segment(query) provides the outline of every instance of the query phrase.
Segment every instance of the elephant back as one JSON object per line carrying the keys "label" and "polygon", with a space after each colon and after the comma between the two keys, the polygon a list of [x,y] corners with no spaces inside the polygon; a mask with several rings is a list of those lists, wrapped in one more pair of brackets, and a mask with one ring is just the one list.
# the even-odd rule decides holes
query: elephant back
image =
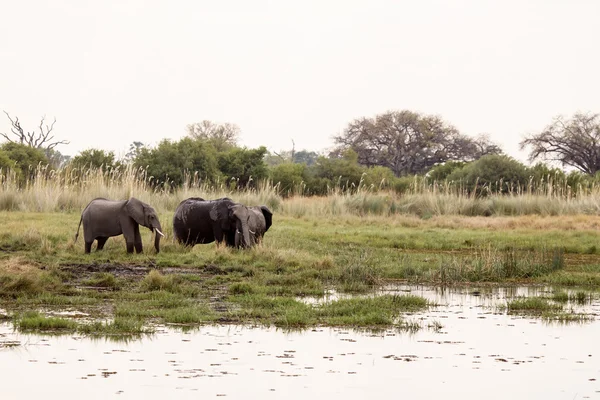
{"label": "elephant back", "polygon": [[175,211],[173,219],[173,229],[174,235],[177,241],[186,245],[194,245],[200,243],[209,243],[214,241],[214,235],[209,213],[213,205],[213,201],[208,200],[198,197],[191,197],[180,202]]}

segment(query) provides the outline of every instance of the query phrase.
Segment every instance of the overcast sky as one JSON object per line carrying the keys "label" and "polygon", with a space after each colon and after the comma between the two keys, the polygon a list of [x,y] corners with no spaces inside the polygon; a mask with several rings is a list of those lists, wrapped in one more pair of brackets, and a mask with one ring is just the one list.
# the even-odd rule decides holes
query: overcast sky
{"label": "overcast sky", "polygon": [[[523,135],[541,130],[558,114],[569,116],[578,111],[600,112],[600,0],[438,0],[401,1],[365,0],[227,1],[57,0],[3,1],[0,19],[0,108],[19,118],[26,129],[35,129],[42,115],[56,119],[56,137],[72,142],[57,149],[69,156],[87,148],[101,148],[123,155],[133,140],[155,145],[163,138],[183,138],[187,124],[204,120],[235,123],[241,128],[241,144],[253,148],[264,144],[271,151],[291,149],[293,139],[297,149],[320,151],[333,146],[332,136],[339,133],[355,118],[404,109],[438,115],[467,135],[486,133],[510,155],[524,161],[526,154],[517,150]],[[0,113],[0,133],[10,130],[9,121]]]}

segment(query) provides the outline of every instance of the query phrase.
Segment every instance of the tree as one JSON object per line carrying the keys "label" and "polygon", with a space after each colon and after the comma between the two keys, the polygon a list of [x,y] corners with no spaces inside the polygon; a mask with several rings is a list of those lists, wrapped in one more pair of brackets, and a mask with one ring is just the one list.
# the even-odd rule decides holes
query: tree
{"label": "tree", "polygon": [[52,132],[56,123],[56,119],[49,125],[45,123],[45,116],[42,116],[39,127],[39,132],[33,131],[27,132],[22,128],[18,117],[12,118],[5,110],[4,112],[12,124],[11,129],[12,136],[6,133],[0,132],[0,136],[4,137],[8,142],[20,144],[35,148],[46,149],[53,149],[60,144],[67,144],[70,142],[63,140],[55,140]]}
{"label": "tree", "polygon": [[449,181],[460,182],[470,192],[476,189],[478,194],[487,194],[489,191],[505,193],[516,187],[523,187],[528,183],[530,174],[527,167],[518,161],[506,155],[486,155],[475,161],[469,163],[461,168],[455,169],[445,178]]}
{"label": "tree", "polygon": [[265,162],[263,161],[264,157],[267,152],[266,148],[261,146],[257,149],[235,148],[228,151],[219,153],[217,157],[219,170],[223,174],[228,183],[234,178],[238,187],[246,187],[251,184],[251,179],[254,183],[252,186],[269,175]]}
{"label": "tree", "polygon": [[269,151],[265,156],[264,160],[266,164],[270,166],[274,166],[286,163],[296,163],[305,164],[308,166],[314,165],[319,157],[318,153],[313,151],[303,150],[296,152],[293,150],[285,150],[283,151],[270,153]]}
{"label": "tree", "polygon": [[211,142],[218,151],[224,151],[236,146],[240,133],[240,129],[236,124],[226,123],[221,124],[206,120],[203,120],[202,122],[190,124],[186,127],[188,136],[197,140],[206,140]]}
{"label": "tree", "polygon": [[528,157],[530,161],[540,158],[549,161],[558,161],[564,166],[571,166],[582,172],[593,175],[600,170],[600,114],[576,113],[569,121],[561,116],[555,117],[552,123],[545,128],[542,132],[528,136],[520,144],[520,148],[532,147]]}
{"label": "tree", "polygon": [[114,152],[110,152],[98,149],[89,149],[82,151],[71,160],[71,165],[75,168],[82,169],[96,169],[101,168],[105,171],[112,168],[119,166],[119,165],[115,160]]}
{"label": "tree", "polygon": [[298,193],[302,194],[301,184],[307,182],[306,173],[306,165],[288,162],[277,165],[270,168],[270,176],[274,185],[279,185],[279,194],[285,197]]}
{"label": "tree", "polygon": [[[17,173],[20,183],[24,183],[28,179],[30,180],[34,178],[37,167],[47,165],[48,161],[42,149],[36,148],[23,144],[11,142],[7,142],[0,146],[0,152],[4,153],[3,160],[7,158],[14,163],[11,168]],[[2,164],[7,164],[4,160]]]}
{"label": "tree", "polygon": [[490,143],[485,136],[481,136],[477,141],[460,134],[456,128],[445,122],[438,116],[424,115],[406,110],[401,111],[391,111],[377,115],[373,118],[359,118],[350,123],[341,135],[334,137],[335,142],[339,145],[334,154],[349,148],[357,153],[359,163],[368,166],[382,166],[390,168],[396,176],[425,173],[435,165],[449,160],[464,161],[470,161],[479,158],[483,152],[494,153],[501,149]]}
{"label": "tree", "polygon": [[200,178],[210,181],[215,181],[219,175],[216,152],[213,146],[208,143],[187,138],[184,138],[177,142],[173,142],[166,139],[160,142],[156,148],[142,148],[135,160],[134,164],[138,167],[147,168],[147,175],[153,177],[154,183],[160,185],[168,182],[172,185],[179,186],[184,182],[186,173],[193,174],[198,173]]}
{"label": "tree", "polygon": [[308,166],[314,165],[316,162],[319,156],[319,154],[313,151],[303,150],[302,150],[295,153],[293,160],[294,163],[306,164]]}
{"label": "tree", "polygon": [[146,146],[143,142],[135,141],[130,144],[129,149],[125,156],[122,160],[126,163],[133,163],[138,155],[141,151],[142,149],[146,147]]}

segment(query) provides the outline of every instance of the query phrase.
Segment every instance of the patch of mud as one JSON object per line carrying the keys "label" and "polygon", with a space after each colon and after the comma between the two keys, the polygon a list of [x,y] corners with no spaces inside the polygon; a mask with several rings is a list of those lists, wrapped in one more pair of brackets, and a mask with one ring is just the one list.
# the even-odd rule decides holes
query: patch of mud
{"label": "patch of mud", "polygon": [[157,269],[163,274],[177,274],[202,276],[221,275],[228,273],[215,265],[209,264],[199,267],[169,267],[159,268],[155,266],[127,264],[101,263],[99,264],[66,264],[61,266],[60,269],[71,274],[78,279],[86,279],[97,273],[108,273],[112,274],[116,277],[124,278],[130,280],[137,280],[141,279],[149,273],[153,269]]}

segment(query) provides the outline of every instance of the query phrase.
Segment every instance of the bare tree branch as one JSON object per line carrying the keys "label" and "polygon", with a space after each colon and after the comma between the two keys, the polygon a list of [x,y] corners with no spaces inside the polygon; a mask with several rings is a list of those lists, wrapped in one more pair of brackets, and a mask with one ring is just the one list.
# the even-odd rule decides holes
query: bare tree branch
{"label": "bare tree branch", "polygon": [[525,137],[520,143],[520,149],[530,147],[529,160],[542,159],[559,162],[563,165],[573,167],[582,172],[593,175],[600,170],[600,114],[590,114],[576,113],[571,119],[566,120],[561,116],[555,117],[552,123],[545,128],[542,132]]}
{"label": "bare tree branch", "polygon": [[9,136],[9,134],[0,132],[0,135],[10,142],[15,143],[24,144],[30,147],[37,148],[54,149],[57,145],[64,144],[69,144],[69,141],[63,140],[55,140],[53,135],[51,135],[56,121],[56,117],[51,125],[45,124],[45,116],[42,116],[39,126],[39,134],[34,131],[29,132],[25,132],[20,123],[18,117],[12,118],[7,111],[3,111],[6,115],[11,123],[11,132],[13,137]]}

